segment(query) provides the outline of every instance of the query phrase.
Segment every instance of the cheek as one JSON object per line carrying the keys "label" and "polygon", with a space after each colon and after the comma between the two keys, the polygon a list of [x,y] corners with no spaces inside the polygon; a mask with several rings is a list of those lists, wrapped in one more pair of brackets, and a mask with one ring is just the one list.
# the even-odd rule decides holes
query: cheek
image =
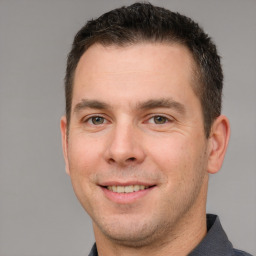
{"label": "cheek", "polygon": [[76,136],[70,137],[70,142],[68,148],[68,155],[70,175],[71,180],[74,191],[78,199],[84,208],[88,210],[92,208],[90,198],[92,197],[94,189],[94,185],[92,181],[92,177],[95,171],[98,167],[99,161],[98,162],[99,154],[99,148],[98,150],[99,145],[97,143],[93,143],[82,135],[75,137]]}
{"label": "cheek", "polygon": [[178,138],[174,136],[168,136],[170,137],[165,136],[165,139],[164,137],[161,143],[160,143],[159,139],[155,139],[150,141],[148,146],[147,147],[148,155],[150,155],[150,158],[163,167],[167,169],[169,168],[167,167],[180,167],[188,161],[191,156],[189,152],[189,148],[186,142],[183,138]]}
{"label": "cheek", "polygon": [[182,135],[177,135],[172,134],[168,138],[167,135],[159,145],[159,139],[156,144],[156,140],[151,140],[147,146],[149,158],[153,161],[157,169],[161,171],[165,176],[169,183],[173,183],[178,184],[186,180],[193,179],[196,174],[199,170],[198,169],[201,164],[202,154],[202,145],[200,140],[197,142],[191,143],[193,142]]}
{"label": "cheek", "polygon": [[99,161],[97,160],[99,159],[102,145],[103,144],[96,140],[96,141],[86,137],[82,135],[74,137],[70,139],[70,143],[68,149],[68,154],[70,170],[72,172],[77,172],[81,174],[79,175],[89,175],[93,170]]}

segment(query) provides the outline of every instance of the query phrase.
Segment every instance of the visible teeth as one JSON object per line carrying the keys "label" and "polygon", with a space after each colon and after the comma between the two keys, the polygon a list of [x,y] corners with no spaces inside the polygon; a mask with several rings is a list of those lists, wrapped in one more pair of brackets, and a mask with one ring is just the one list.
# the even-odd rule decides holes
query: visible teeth
{"label": "visible teeth", "polygon": [[117,192],[119,193],[123,193],[125,191],[125,187],[123,186],[117,186]]}
{"label": "visible teeth", "polygon": [[134,191],[139,191],[140,187],[139,185],[134,185],[133,188]]}
{"label": "visible teeth", "polygon": [[124,190],[125,193],[129,193],[133,192],[133,186],[126,186],[125,185]]}
{"label": "visible teeth", "polygon": [[107,189],[114,192],[121,193],[130,193],[149,188],[149,186],[139,185],[130,185],[128,186],[108,186]]}

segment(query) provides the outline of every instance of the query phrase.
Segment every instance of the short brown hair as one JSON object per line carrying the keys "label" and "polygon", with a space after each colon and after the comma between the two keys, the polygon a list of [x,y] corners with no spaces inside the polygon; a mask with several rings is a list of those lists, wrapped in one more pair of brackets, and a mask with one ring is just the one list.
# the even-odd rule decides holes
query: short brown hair
{"label": "short brown hair", "polygon": [[71,111],[73,84],[74,76],[77,65],[84,52],[93,44],[98,43],[104,46],[113,45],[123,46],[132,45],[141,42],[175,43],[186,46],[190,51],[196,64],[196,74],[198,86],[194,86],[194,90],[201,102],[203,114],[205,133],[207,138],[210,134],[211,126],[216,117],[220,116],[221,110],[221,104],[223,81],[223,74],[219,56],[215,45],[210,38],[199,26],[199,25],[189,18],[178,13],[159,7],[154,6],[149,3],[136,3],[129,6],[116,9],[104,14],[98,18],[89,21],[79,30],[74,39],[71,51],[68,56],[65,81],[66,111],[67,122],[69,126]]}

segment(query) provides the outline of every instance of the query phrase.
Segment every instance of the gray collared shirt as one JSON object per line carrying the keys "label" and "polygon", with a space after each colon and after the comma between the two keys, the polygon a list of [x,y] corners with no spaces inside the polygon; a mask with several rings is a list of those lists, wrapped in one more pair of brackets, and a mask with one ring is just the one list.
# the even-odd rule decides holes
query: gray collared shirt
{"label": "gray collared shirt", "polygon": [[[222,227],[219,219],[217,215],[207,214],[207,230],[208,230],[207,234],[203,240],[201,242],[188,256],[243,256],[253,256],[245,252],[235,249],[233,247]],[[89,255],[87,256],[98,256],[96,244],[94,244]]]}

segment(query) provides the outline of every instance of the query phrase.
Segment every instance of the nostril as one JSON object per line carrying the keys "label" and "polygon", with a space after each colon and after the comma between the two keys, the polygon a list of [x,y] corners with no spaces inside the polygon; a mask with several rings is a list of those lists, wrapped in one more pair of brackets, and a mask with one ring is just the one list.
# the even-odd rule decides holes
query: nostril
{"label": "nostril", "polygon": [[109,161],[110,163],[114,163],[116,161],[112,158],[110,158]]}
{"label": "nostril", "polygon": [[132,157],[127,160],[129,161],[135,161],[137,159],[134,157]]}
{"label": "nostril", "polygon": [[124,159],[119,160],[121,159],[110,158],[108,159],[108,163],[111,164],[117,164],[124,165],[135,164],[137,160],[137,158],[135,157],[129,157],[131,158],[127,158],[123,160]]}

